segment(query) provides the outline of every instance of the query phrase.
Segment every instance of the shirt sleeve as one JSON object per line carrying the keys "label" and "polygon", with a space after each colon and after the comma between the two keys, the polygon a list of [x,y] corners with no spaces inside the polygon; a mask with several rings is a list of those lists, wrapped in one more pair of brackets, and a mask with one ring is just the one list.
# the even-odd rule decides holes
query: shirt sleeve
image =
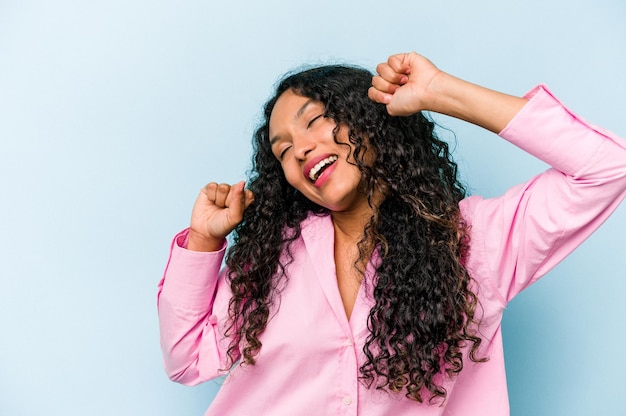
{"label": "shirt sleeve", "polygon": [[184,249],[189,232],[185,229],[175,237],[172,243],[169,259],[163,277],[159,283],[157,302],[163,363],[169,378],[186,385],[195,385],[224,374],[227,365],[226,352],[229,342],[223,334],[224,323],[227,318],[229,288],[225,281],[225,270],[220,271],[227,243],[217,252],[195,252]]}
{"label": "shirt sleeve", "polygon": [[474,196],[460,203],[463,214],[471,225],[470,271],[490,281],[503,305],[558,264],[604,222],[626,196],[626,142],[613,134],[590,124],[567,109],[546,87],[541,84],[525,96],[530,100],[499,135],[503,138],[549,164],[552,168],[521,185],[514,187],[498,198],[484,199]]}

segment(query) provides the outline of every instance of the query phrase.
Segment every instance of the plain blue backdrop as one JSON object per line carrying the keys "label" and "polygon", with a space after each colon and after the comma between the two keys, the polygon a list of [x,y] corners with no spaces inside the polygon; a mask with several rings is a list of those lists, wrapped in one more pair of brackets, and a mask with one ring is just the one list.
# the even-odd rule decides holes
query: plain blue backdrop
{"label": "plain blue backdrop", "polygon": [[[280,74],[304,63],[351,62],[372,68],[394,52],[417,50],[445,70],[463,78],[514,94],[522,94],[539,82],[545,82],[569,107],[594,123],[626,136],[626,3],[622,0],[435,1],[397,0],[392,2],[343,0],[241,2],[150,0],[0,0],[0,416],[132,415],[202,415],[219,386],[212,382],[192,389],[169,382],[161,368],[155,295],[173,234],[186,226],[197,191],[208,181],[234,182],[244,178],[250,155],[250,138],[263,104]],[[624,321],[626,206],[622,205],[603,227],[548,276],[513,301],[505,314],[504,331],[512,415],[626,415],[622,401],[626,369]],[[543,170],[545,166],[487,132],[444,117],[436,119],[457,133],[457,157],[472,192],[491,197]]]}

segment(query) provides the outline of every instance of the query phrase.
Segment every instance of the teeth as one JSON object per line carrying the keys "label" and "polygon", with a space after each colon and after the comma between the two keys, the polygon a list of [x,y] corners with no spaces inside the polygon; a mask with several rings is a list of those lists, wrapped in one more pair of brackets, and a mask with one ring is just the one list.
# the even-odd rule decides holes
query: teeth
{"label": "teeth", "polygon": [[336,161],[339,158],[336,156],[330,156],[325,159],[324,159],[319,162],[311,169],[309,173],[309,177],[311,181],[315,181],[319,172],[323,167]]}

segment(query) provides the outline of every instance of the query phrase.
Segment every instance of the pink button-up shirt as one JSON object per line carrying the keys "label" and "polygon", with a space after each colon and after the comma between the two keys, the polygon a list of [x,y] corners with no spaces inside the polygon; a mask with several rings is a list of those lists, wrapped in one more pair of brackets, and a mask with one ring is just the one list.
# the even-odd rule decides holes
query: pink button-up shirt
{"label": "pink button-up shirt", "polygon": [[[261,339],[263,345],[254,366],[237,366],[229,373],[206,415],[278,416],[309,415],[394,415],[503,416],[509,413],[501,330],[502,313],[508,301],[551,269],[597,228],[626,196],[626,141],[591,125],[569,112],[545,87],[539,86],[526,95],[531,100],[499,135],[551,165],[551,169],[497,198],[485,199],[475,196],[464,199],[460,205],[463,216],[471,226],[471,247],[466,265],[473,278],[483,314],[479,330],[484,340],[480,356],[490,357],[486,363],[474,363],[465,356],[463,371],[455,378],[446,381],[447,400],[443,406],[416,403],[399,394],[369,389],[359,381],[359,368],[364,362],[363,346],[368,333],[366,325],[368,313],[373,303],[371,294],[373,265],[368,268],[350,319],[346,315],[336,282],[333,248],[333,227],[330,217],[309,216],[302,225],[302,235],[292,246],[294,260],[287,268],[288,279]],[[194,385],[224,374],[228,341],[222,336],[231,292],[220,269],[225,249],[212,253],[191,252],[183,249],[187,232],[181,232],[174,240],[165,274],[159,285],[158,306],[164,364],[170,378],[183,384]]]}

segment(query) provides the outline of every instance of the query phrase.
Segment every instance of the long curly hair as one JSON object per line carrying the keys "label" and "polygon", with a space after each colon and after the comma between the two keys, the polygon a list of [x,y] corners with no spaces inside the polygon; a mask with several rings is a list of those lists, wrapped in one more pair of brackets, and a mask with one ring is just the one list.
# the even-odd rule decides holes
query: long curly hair
{"label": "long curly hair", "polygon": [[[269,141],[269,120],[276,101],[287,90],[322,103],[327,117],[336,122],[335,142],[340,125],[347,127],[354,163],[362,173],[362,190],[371,200],[376,190],[384,192],[384,199],[377,204],[358,245],[360,256],[354,266],[361,269],[374,246],[381,257],[373,284],[374,305],[369,312],[368,323],[369,335],[364,346],[366,361],[360,368],[360,377],[367,386],[397,392],[404,391],[405,396],[418,402],[445,400],[444,375],[452,377],[463,369],[463,349],[469,346],[469,358],[476,362],[486,360],[477,356],[481,340],[477,335],[477,315],[478,299],[471,289],[471,279],[463,263],[469,245],[468,230],[460,214],[458,203],[465,195],[465,190],[457,177],[457,166],[452,160],[447,143],[437,138],[434,132],[435,124],[421,113],[406,117],[389,117],[384,105],[372,102],[366,95],[373,75],[362,68],[340,65],[313,68],[289,75],[279,83],[273,96],[264,107],[263,119],[255,134],[253,164],[248,186],[255,196],[255,202],[245,212],[243,222],[238,226],[226,260],[232,293],[229,309],[230,319],[226,334],[231,338],[228,354],[231,363],[240,358],[245,364],[253,364],[262,345],[259,337],[265,329],[285,276],[285,268],[293,258],[289,244],[300,237],[300,224],[307,216],[328,214],[328,210],[311,202],[286,182],[280,163],[272,153]],[[369,155],[376,155],[373,164]],[[368,163],[363,159],[367,151]]]}

